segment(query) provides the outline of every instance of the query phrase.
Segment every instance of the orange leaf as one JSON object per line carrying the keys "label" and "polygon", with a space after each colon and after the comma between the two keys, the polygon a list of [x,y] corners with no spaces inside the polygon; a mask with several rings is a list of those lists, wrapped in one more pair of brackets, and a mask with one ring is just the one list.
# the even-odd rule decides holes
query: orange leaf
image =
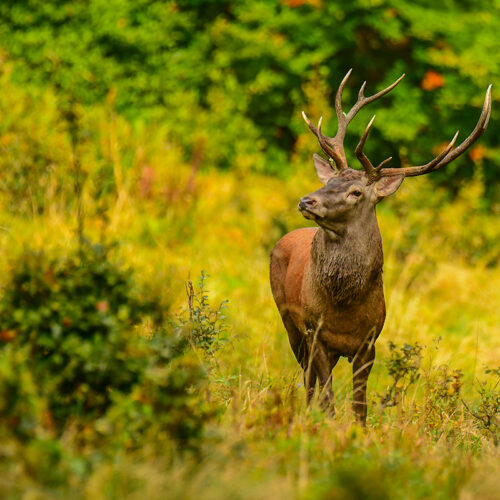
{"label": "orange leaf", "polygon": [[8,342],[13,340],[16,338],[16,334],[17,334],[15,330],[2,330],[0,333],[0,339],[6,342]]}
{"label": "orange leaf", "polygon": [[469,155],[469,156],[473,162],[478,162],[484,157],[486,152],[486,148],[482,145],[477,145],[470,150]]}
{"label": "orange leaf", "polygon": [[431,91],[444,86],[445,81],[443,76],[439,73],[433,70],[430,70],[426,72],[421,83],[422,88],[427,91]]}

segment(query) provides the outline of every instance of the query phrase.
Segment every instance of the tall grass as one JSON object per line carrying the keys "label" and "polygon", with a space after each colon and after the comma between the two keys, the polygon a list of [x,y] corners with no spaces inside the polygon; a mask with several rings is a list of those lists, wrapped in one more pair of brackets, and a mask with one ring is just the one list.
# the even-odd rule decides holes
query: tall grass
{"label": "tall grass", "polygon": [[[202,358],[209,374],[209,395],[223,408],[218,421],[210,426],[200,455],[181,457],[176,449],[159,453],[150,442],[132,452],[118,449],[111,460],[103,460],[82,483],[75,464],[65,486],[52,489],[35,480],[29,470],[19,466],[0,478],[0,492],[4,497],[47,498],[57,495],[75,498],[306,498],[438,498],[489,499],[498,494],[500,462],[494,434],[498,419],[498,374],[484,369],[497,367],[500,351],[500,288],[498,203],[484,207],[482,172],[489,164],[479,165],[473,182],[464,183],[454,197],[443,188],[437,189],[428,178],[408,179],[396,195],[380,207],[379,220],[384,241],[387,322],[377,345],[378,355],[368,386],[370,406],[366,432],[354,425],[350,407],[351,367],[345,360],[334,370],[333,383],[337,401],[337,416],[332,420],[315,405],[306,409],[302,378],[271,296],[268,280],[268,252],[285,232],[308,224],[295,209],[297,199],[317,187],[311,162],[299,153],[293,163],[293,175],[285,180],[258,175],[242,160],[226,173],[207,166],[195,155],[188,159],[160,126],[132,126],[113,112],[112,100],[105,106],[78,110],[79,138],[75,149],[84,172],[82,199],[85,238],[94,242],[114,242],[116,259],[136,269],[140,284],[154,290],[174,312],[186,308],[185,280],[195,281],[204,269],[210,274],[206,293],[212,305],[229,299],[224,346]],[[4,74],[0,99],[1,123],[0,267],[3,276],[12,259],[26,247],[48,250],[73,247],[78,226],[74,184],[74,165],[68,133],[56,98],[49,93],[34,97],[11,85]],[[414,381],[404,377],[394,385],[394,406],[382,404],[395,379],[387,369],[404,344],[424,346]],[[0,447],[1,461],[16,461],[8,447]],[[486,423],[484,398],[490,398],[490,427]]]}

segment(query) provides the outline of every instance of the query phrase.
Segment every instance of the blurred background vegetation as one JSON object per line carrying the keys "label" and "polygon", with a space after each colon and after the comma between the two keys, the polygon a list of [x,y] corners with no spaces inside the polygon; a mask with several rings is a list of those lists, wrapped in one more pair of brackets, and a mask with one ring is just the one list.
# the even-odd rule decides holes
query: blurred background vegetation
{"label": "blurred background vegetation", "polygon": [[[492,1],[321,0],[241,1],[21,0],[0,4],[0,438],[0,496],[7,498],[266,498],[495,498],[499,478],[500,231],[498,117],[500,2]],[[333,375],[340,413],[333,421],[316,407],[306,410],[300,375],[268,286],[268,252],[286,231],[308,224],[296,210],[297,199],[318,187],[310,156],[320,148],[299,115],[302,109],[315,121],[323,114],[325,131],[333,136],[332,100],[339,82],[350,67],[355,68],[343,96],[347,108],[364,79],[371,94],[406,72],[406,78],[384,99],[363,110],[350,126],[345,149],[353,167],[358,168],[352,152],[371,115],[378,114],[367,148],[372,159],[393,156],[393,166],[428,162],[459,129],[464,139],[478,120],[487,85],[493,82],[493,109],[489,128],[472,149],[441,171],[422,178],[407,179],[396,195],[378,207],[384,243],[388,316],[369,386],[369,425],[366,433],[353,425],[349,407],[351,366],[340,363]]]}
{"label": "blurred background vegetation", "polygon": [[[206,163],[227,169],[248,168],[260,172],[285,175],[291,171],[290,160],[294,154],[310,154],[311,141],[300,140],[305,130],[299,111],[306,109],[313,118],[331,118],[330,105],[335,89],[349,68],[355,69],[345,96],[348,102],[365,79],[369,90],[380,88],[405,72],[408,76],[386,101],[364,110],[354,124],[349,145],[354,145],[372,113],[378,112],[377,130],[370,142],[376,156],[394,156],[396,162],[420,162],[432,156],[432,152],[459,129],[464,137],[475,123],[488,83],[496,85],[500,77],[500,64],[497,60],[499,20],[496,2],[476,0],[459,2],[357,0],[346,3],[309,0],[271,0],[247,2],[195,1],[108,0],[39,2],[35,0],[0,5],[0,39],[3,63],[14,62],[12,81],[26,89],[52,88],[59,99],[73,99],[86,106],[111,100],[113,110],[133,121],[160,127],[165,137],[179,145],[187,161],[201,155]],[[495,135],[491,130],[472,154],[474,161],[486,158],[498,166]],[[439,177],[450,182],[466,159],[458,161]],[[498,179],[497,167],[485,171],[487,181]],[[461,168],[460,178],[472,176],[472,168]],[[333,132],[335,124],[328,120],[326,129]],[[492,121],[495,128],[496,106]]]}

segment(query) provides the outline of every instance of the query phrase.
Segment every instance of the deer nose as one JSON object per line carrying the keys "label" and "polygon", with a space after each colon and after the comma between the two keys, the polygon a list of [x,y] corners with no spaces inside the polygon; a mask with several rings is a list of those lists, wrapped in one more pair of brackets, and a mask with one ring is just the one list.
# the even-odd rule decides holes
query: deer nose
{"label": "deer nose", "polygon": [[305,210],[313,208],[317,203],[317,200],[314,199],[307,196],[302,198],[301,198],[298,205],[299,210]]}

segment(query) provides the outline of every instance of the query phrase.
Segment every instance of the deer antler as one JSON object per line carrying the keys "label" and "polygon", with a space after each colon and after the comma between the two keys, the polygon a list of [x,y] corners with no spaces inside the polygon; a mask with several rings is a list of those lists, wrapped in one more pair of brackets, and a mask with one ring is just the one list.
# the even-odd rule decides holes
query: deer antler
{"label": "deer antler", "polygon": [[446,165],[465,152],[484,132],[488,124],[491,111],[491,89],[492,85],[488,85],[481,114],[475,128],[467,138],[458,146],[454,150],[453,148],[459,132],[457,131],[451,141],[443,151],[433,159],[425,165],[394,168],[382,168],[391,158],[386,159],[375,168],[363,152],[364,145],[374,120],[375,116],[370,121],[358,145],[355,150],[355,153],[362,165],[370,182],[373,182],[383,177],[402,175],[406,177],[419,176],[439,169]]}
{"label": "deer antler", "polygon": [[390,91],[404,78],[404,74],[388,87],[377,93],[368,97],[364,97],[364,91],[366,84],[366,80],[362,85],[359,91],[357,101],[346,115],[342,109],[342,96],[343,90],[352,70],[351,68],[343,79],[337,91],[335,101],[335,106],[338,123],[338,128],[335,137],[329,138],[322,134],[321,129],[322,118],[320,118],[317,128],[313,125],[304,112],[302,112],[302,116],[310,129],[317,137],[321,147],[328,157],[333,159],[338,169],[341,170],[348,168],[347,162],[343,145],[347,126],[362,107],[382,97]]}

